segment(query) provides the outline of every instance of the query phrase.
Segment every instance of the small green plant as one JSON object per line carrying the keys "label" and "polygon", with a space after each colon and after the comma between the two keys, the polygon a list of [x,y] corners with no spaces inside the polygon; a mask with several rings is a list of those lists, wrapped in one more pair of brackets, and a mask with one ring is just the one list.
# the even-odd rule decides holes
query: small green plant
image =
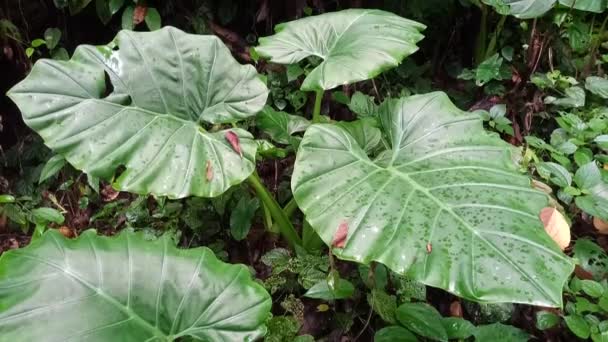
{"label": "small green plant", "polygon": [[48,53],[53,59],[60,60],[68,60],[69,56],[67,51],[65,48],[58,46],[62,35],[61,31],[57,28],[48,28],[44,34],[44,39],[34,39],[31,43],[30,47],[26,48],[25,52],[27,56],[31,58],[35,53],[43,54],[41,47],[45,47]]}
{"label": "small green plant", "polygon": [[550,329],[560,325],[565,325],[574,336],[586,340],[590,338],[595,342],[602,341],[608,337],[608,285],[605,278],[608,261],[608,256],[600,247],[585,238],[577,241],[574,247],[574,255],[591,279],[582,279],[577,276],[573,276],[565,290],[566,303],[564,312],[560,313],[542,310],[536,313],[536,325],[538,329],[543,330]]}
{"label": "small green plant", "polygon": [[545,98],[550,110],[556,112],[555,121],[559,127],[552,131],[549,143],[534,136],[526,136],[526,141],[536,152],[534,159],[536,159],[535,167],[540,176],[559,188],[557,196],[565,205],[574,204],[586,213],[604,220],[608,220],[606,189],[608,189],[608,174],[602,166],[608,162],[608,143],[608,113],[602,103],[607,97],[603,93],[608,85],[605,79],[599,77],[589,78],[585,85],[587,93],[573,77],[562,76],[558,71],[544,75],[538,75],[532,78],[533,82],[542,89],[563,94],[563,97],[557,98],[550,95]]}

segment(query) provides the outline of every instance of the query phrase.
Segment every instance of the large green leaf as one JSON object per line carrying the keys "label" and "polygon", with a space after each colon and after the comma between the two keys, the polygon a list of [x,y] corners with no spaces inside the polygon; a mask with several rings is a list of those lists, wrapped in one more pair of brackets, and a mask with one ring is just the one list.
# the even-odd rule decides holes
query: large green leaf
{"label": "large green leaf", "polygon": [[597,13],[601,13],[608,8],[608,0],[559,0],[559,3],[567,7],[572,7],[576,9],[584,11],[588,11]]}
{"label": "large green leaf", "polygon": [[479,301],[532,303],[537,305],[558,306],[562,304],[561,290],[574,265],[547,235],[537,215],[548,203],[547,195],[531,188],[529,178],[518,173],[511,147],[497,136],[484,132],[480,116],[457,109],[445,94],[438,92],[383,102],[379,110],[383,129],[392,147],[372,161],[348,132],[334,125],[322,124],[313,125],[307,130],[298,152],[292,182],[294,197],[311,225],[328,245],[347,228],[345,248],[333,248],[339,258],[365,263],[380,261],[398,273],[409,272],[416,279],[428,285],[439,287],[466,298]]}
{"label": "large green leaf", "polygon": [[237,341],[252,340],[263,335],[265,331],[264,323],[270,314],[271,299],[265,290],[251,279],[248,269],[241,265],[231,265],[220,262],[208,248],[177,249],[168,235],[154,241],[145,241],[143,234],[126,231],[115,237],[100,237],[93,231],[87,231],[77,239],[70,241],[52,229],[26,248],[5,252],[0,259],[0,330],[4,341],[169,341],[186,336],[209,341]]}
{"label": "large green leaf", "polygon": [[551,9],[557,0],[481,0],[485,3],[497,8],[501,12],[505,6],[509,8],[508,14],[509,14],[521,19],[527,19],[539,17],[543,15]]}
{"label": "large green leaf", "polygon": [[[94,176],[109,179],[122,164],[125,168],[113,185],[118,189],[142,194],[151,193],[177,198],[192,195],[210,197],[216,196],[248,177],[254,169],[256,144],[248,132],[236,128],[229,131],[207,132],[200,123],[227,123],[254,115],[263,108],[268,91],[253,67],[240,65],[217,37],[190,35],[169,26],[154,32],[121,31],[112,43],[104,46],[79,46],[70,61],[39,60],[28,77],[9,91],[9,95],[20,107],[26,123],[43,137],[47,145],[64,156],[72,165]],[[234,151],[225,135],[233,133],[239,137],[242,156]],[[207,169],[211,169],[211,177],[206,177]]]}
{"label": "large green leaf", "polygon": [[301,89],[308,90],[331,89],[340,85],[373,78],[384,70],[396,66],[407,56],[418,50],[416,45],[424,36],[419,32],[425,29],[425,25],[398,16],[387,11],[362,9],[349,9],[344,11],[323,14],[280,24],[275,27],[276,35],[260,38],[260,45],[255,49],[262,57],[269,58],[271,62],[283,64],[293,64],[311,56],[319,57],[324,61],[310,72],[302,84]]}

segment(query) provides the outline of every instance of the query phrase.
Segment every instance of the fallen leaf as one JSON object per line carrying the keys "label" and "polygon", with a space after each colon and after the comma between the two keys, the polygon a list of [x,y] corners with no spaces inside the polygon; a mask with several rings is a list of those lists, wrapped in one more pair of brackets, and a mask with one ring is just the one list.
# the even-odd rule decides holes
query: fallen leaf
{"label": "fallen leaf", "polygon": [[335,247],[340,248],[344,248],[345,246],[346,241],[348,233],[348,224],[346,221],[342,221],[339,226],[335,234],[332,242],[332,246]]}
{"label": "fallen leaf", "polygon": [[9,241],[9,248],[12,249],[18,249],[20,246],[18,240],[14,238],[10,238]]}
{"label": "fallen leaf", "polygon": [[551,187],[544,183],[533,179],[532,182],[533,187],[548,194],[551,194],[553,191]]}
{"label": "fallen leaf", "polygon": [[432,251],[432,245],[431,243],[427,243],[426,248],[428,254],[430,254]]}
{"label": "fallen leaf", "polygon": [[58,230],[62,235],[68,238],[72,238],[76,236],[75,235],[74,231],[70,228],[66,226],[61,226]]}
{"label": "fallen leaf", "polygon": [[606,222],[597,217],[593,217],[593,224],[596,229],[597,229],[598,233],[605,235],[608,235],[608,222]]}
{"label": "fallen leaf", "polygon": [[110,202],[114,200],[119,196],[120,192],[113,189],[111,185],[107,184],[109,185],[104,186],[102,190],[100,191],[102,200],[105,202]]}
{"label": "fallen leaf", "polygon": [[539,216],[544,226],[545,230],[550,237],[556,242],[559,247],[563,250],[569,245],[571,240],[570,227],[566,220],[560,212],[555,208],[547,207],[542,209]]}
{"label": "fallen leaf", "polygon": [[207,160],[206,165],[206,178],[209,183],[213,178],[213,171],[211,163],[211,160]]}
{"label": "fallen leaf", "polygon": [[137,25],[144,21],[147,13],[147,6],[140,4],[138,4],[135,8],[133,12],[133,25]]}
{"label": "fallen leaf", "polygon": [[329,306],[326,304],[319,304],[317,307],[317,312],[325,312],[329,310]]}
{"label": "fallen leaf", "polygon": [[450,316],[453,317],[463,317],[463,310],[460,301],[453,301],[450,305]]}
{"label": "fallen leaf", "polygon": [[574,274],[580,279],[594,280],[593,279],[593,274],[584,269],[578,265],[575,265]]}
{"label": "fallen leaf", "polygon": [[226,140],[229,142],[235,152],[237,152],[241,157],[242,158],[243,156],[240,145],[239,138],[237,134],[231,131],[227,131],[225,135]]}

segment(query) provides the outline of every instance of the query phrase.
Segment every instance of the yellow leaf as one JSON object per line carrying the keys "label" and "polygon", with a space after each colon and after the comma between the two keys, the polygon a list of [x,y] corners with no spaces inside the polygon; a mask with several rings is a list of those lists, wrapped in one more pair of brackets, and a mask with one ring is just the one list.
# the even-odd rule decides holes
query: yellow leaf
{"label": "yellow leaf", "polygon": [[320,312],[325,312],[329,310],[329,306],[326,304],[321,304],[317,306],[317,311]]}
{"label": "yellow leaf", "polygon": [[593,220],[593,224],[596,229],[597,229],[598,233],[605,235],[608,235],[608,222],[606,222],[597,217],[594,217]]}

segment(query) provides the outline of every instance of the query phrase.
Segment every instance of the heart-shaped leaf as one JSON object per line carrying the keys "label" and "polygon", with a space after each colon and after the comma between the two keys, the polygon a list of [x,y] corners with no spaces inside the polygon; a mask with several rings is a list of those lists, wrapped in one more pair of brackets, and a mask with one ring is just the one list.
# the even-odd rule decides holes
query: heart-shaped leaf
{"label": "heart-shaped leaf", "polygon": [[387,69],[397,66],[404,58],[418,50],[416,45],[424,36],[419,32],[425,29],[425,25],[398,16],[387,11],[364,9],[350,9],[342,11],[313,16],[281,24],[275,27],[276,35],[260,38],[260,45],[255,49],[259,55],[275,63],[284,64],[293,64],[313,55],[324,60],[308,74],[301,87],[302,90],[326,90],[344,84],[370,79]]}
{"label": "heart-shaped leaf", "polygon": [[[79,46],[70,61],[39,60],[28,77],[9,91],[9,96],[19,105],[26,123],[43,137],[47,145],[64,156],[75,167],[100,178],[110,179],[121,166],[125,168],[113,185],[118,189],[143,194],[151,193],[176,198],[192,195],[208,197],[217,196],[233,185],[241,182],[253,172],[256,144],[248,132],[236,128],[228,131],[210,132],[204,130],[200,123],[228,123],[254,115],[264,107],[268,91],[253,67],[240,65],[217,37],[190,35],[169,26],[151,33],[121,31],[112,43],[104,46]],[[227,133],[237,136],[242,150],[242,156],[235,152],[226,138]],[[208,161],[215,173],[210,181],[204,175]]]}
{"label": "heart-shaped leaf", "polygon": [[573,267],[572,261],[565,256],[545,232],[538,215],[548,202],[547,195],[532,188],[528,177],[519,174],[517,166],[513,161],[513,148],[497,136],[484,131],[480,116],[457,109],[445,94],[440,92],[384,101],[379,110],[383,129],[392,148],[382,153],[374,160],[370,160],[365,152],[347,131],[334,125],[324,124],[313,125],[307,131],[298,151],[292,182],[294,197],[310,223],[329,247],[337,231],[345,221],[349,228],[344,248],[333,248],[339,258],[367,263],[375,260],[400,273],[408,271],[415,279],[428,285],[439,287],[466,298],[479,301],[531,303],[548,306],[560,306],[562,302],[561,290]]}
{"label": "heart-shaped leaf", "polygon": [[381,142],[381,133],[377,126],[376,120],[369,118],[364,118],[359,120],[347,122],[339,122],[336,124],[345,130],[357,141],[359,145],[365,152],[369,154],[376,149],[376,148]]}
{"label": "heart-shaped leaf", "polygon": [[306,130],[311,123],[304,117],[293,115],[280,111],[273,110],[270,106],[266,106],[256,117],[256,121],[257,127],[270,136],[275,141],[282,144],[289,144],[294,142],[298,142],[298,138],[293,137],[294,133],[302,132]]}
{"label": "heart-shaped leaf", "polygon": [[220,262],[208,248],[184,249],[175,248],[170,237],[166,235],[155,241],[146,241],[143,234],[126,231],[115,237],[100,237],[93,231],[87,231],[75,240],[68,239],[52,229],[25,248],[5,252],[0,259],[0,323],[3,339],[15,341],[170,341],[183,337],[214,341],[244,341],[263,336],[265,329],[264,324],[270,313],[271,299],[265,290],[251,279],[248,269],[241,265],[231,265]]}

